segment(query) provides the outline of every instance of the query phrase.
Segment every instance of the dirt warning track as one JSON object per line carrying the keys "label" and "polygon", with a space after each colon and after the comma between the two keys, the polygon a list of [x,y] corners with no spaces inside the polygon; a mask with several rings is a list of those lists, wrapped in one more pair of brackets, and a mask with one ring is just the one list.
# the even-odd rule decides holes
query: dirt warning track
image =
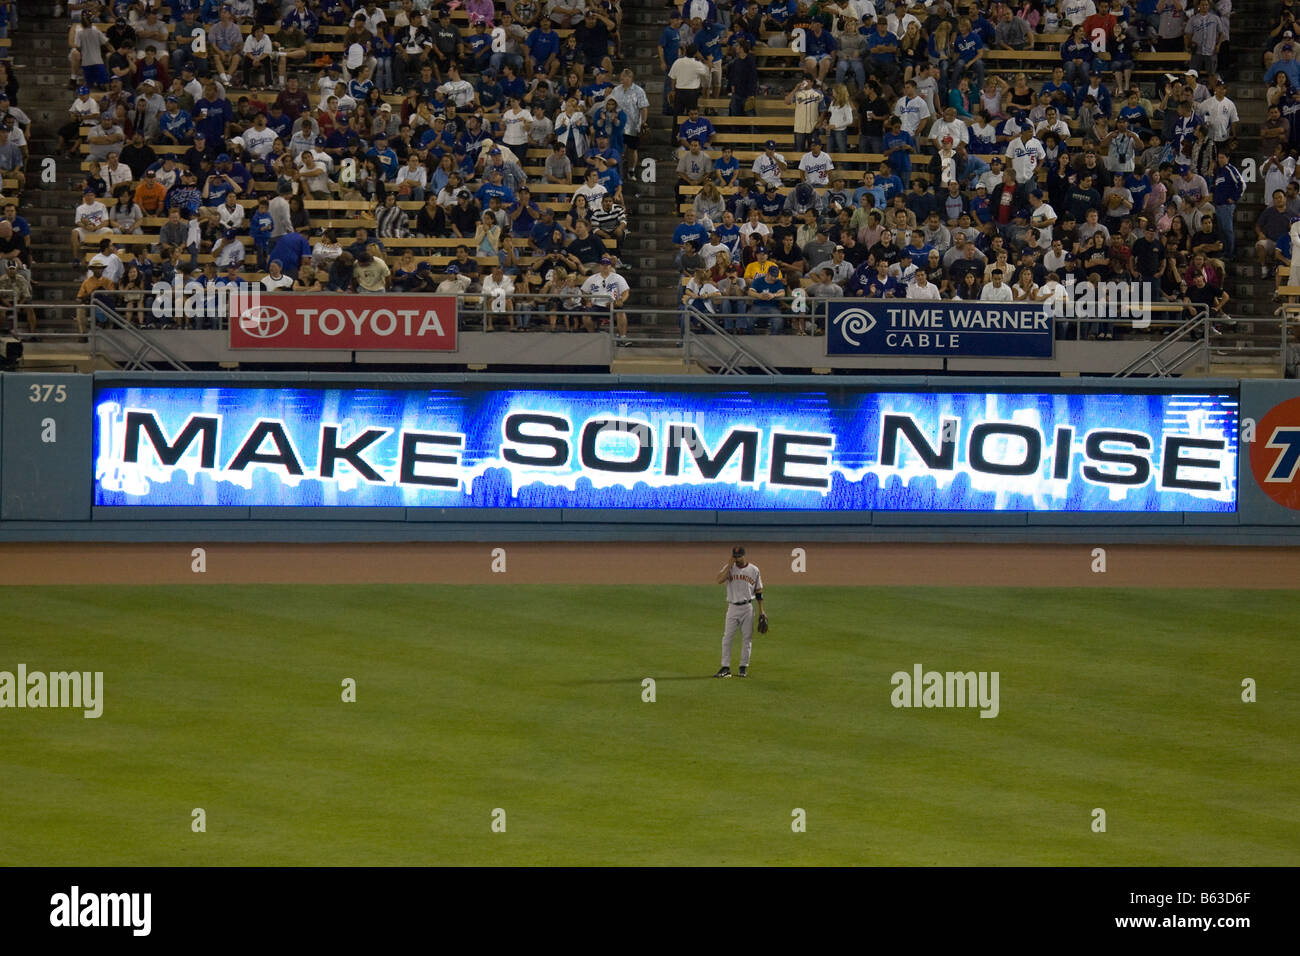
{"label": "dirt warning track", "polygon": [[[708,583],[729,558],[730,546],[713,543],[431,543],[345,544],[195,543],[0,544],[0,585],[136,585],[214,583],[507,583],[623,585]],[[1102,587],[1286,589],[1300,587],[1300,548],[1256,548],[1114,545],[1099,550],[1089,545],[826,543],[747,543],[751,560],[759,565],[767,582],[784,585]]]}

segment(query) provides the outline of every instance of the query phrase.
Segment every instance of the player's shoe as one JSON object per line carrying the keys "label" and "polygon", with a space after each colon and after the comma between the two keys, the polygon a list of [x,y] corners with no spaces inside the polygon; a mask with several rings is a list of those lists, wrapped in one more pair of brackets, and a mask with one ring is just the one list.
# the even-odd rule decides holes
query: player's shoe
{"label": "player's shoe", "polygon": [[729,678],[732,676],[729,667],[721,667],[718,672],[713,675],[714,678]]}
{"label": "player's shoe", "polygon": [[747,678],[747,667],[741,666],[738,672],[738,676],[741,678]]}

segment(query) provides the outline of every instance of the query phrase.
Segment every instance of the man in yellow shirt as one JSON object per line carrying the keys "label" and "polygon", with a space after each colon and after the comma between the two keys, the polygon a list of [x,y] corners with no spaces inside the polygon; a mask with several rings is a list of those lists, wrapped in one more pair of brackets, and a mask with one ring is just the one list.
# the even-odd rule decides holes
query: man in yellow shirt
{"label": "man in yellow shirt", "polygon": [[766,273],[768,268],[771,264],[766,247],[760,245],[756,252],[756,258],[746,268],[744,276],[747,283],[752,282],[755,277]]}
{"label": "man in yellow shirt", "polygon": [[115,288],[115,283],[103,277],[104,263],[100,262],[95,262],[90,265],[91,275],[83,280],[77,294],[77,301],[86,306],[76,309],[76,322],[80,333],[84,334],[88,331],[90,318],[90,305],[95,292],[102,290],[111,290]]}

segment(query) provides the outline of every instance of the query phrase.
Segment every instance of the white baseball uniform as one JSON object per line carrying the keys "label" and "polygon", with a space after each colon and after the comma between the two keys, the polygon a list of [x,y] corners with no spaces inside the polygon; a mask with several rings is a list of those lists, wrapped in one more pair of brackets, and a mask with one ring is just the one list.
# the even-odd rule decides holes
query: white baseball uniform
{"label": "white baseball uniform", "polygon": [[722,642],[721,666],[729,669],[731,662],[731,647],[734,634],[739,630],[742,640],[740,668],[748,667],[751,654],[754,617],[753,599],[762,592],[763,586],[759,569],[752,563],[748,563],[743,567],[730,566],[729,576],[725,584],[728,606]]}

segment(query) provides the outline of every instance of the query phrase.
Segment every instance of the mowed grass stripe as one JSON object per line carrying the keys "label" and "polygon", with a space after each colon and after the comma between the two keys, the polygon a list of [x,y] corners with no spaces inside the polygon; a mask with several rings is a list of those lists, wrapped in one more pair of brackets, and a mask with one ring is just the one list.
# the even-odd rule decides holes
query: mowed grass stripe
{"label": "mowed grass stripe", "polygon": [[[1291,593],[1229,591],[789,588],[769,594],[774,633],[757,639],[752,680],[713,681],[724,608],[713,588],[500,586],[236,586],[0,589],[9,622],[0,640],[0,668],[104,670],[105,716],[93,721],[69,711],[0,710],[0,858],[13,864],[540,863],[1296,864],[1300,859],[1296,678]],[[976,709],[894,709],[889,675],[920,662],[928,670],[999,671],[1000,715],[981,720]],[[1089,813],[1100,805],[1108,813],[1108,833],[1092,834]],[[1240,680],[1259,680],[1259,703],[1242,704]],[[208,811],[208,833],[190,833],[190,809]],[[339,702],[344,676],[358,681],[358,704]],[[507,834],[488,830],[493,807],[508,811]],[[657,678],[657,703],[641,702],[641,678]],[[807,833],[789,831],[795,806],[808,812]]]}

